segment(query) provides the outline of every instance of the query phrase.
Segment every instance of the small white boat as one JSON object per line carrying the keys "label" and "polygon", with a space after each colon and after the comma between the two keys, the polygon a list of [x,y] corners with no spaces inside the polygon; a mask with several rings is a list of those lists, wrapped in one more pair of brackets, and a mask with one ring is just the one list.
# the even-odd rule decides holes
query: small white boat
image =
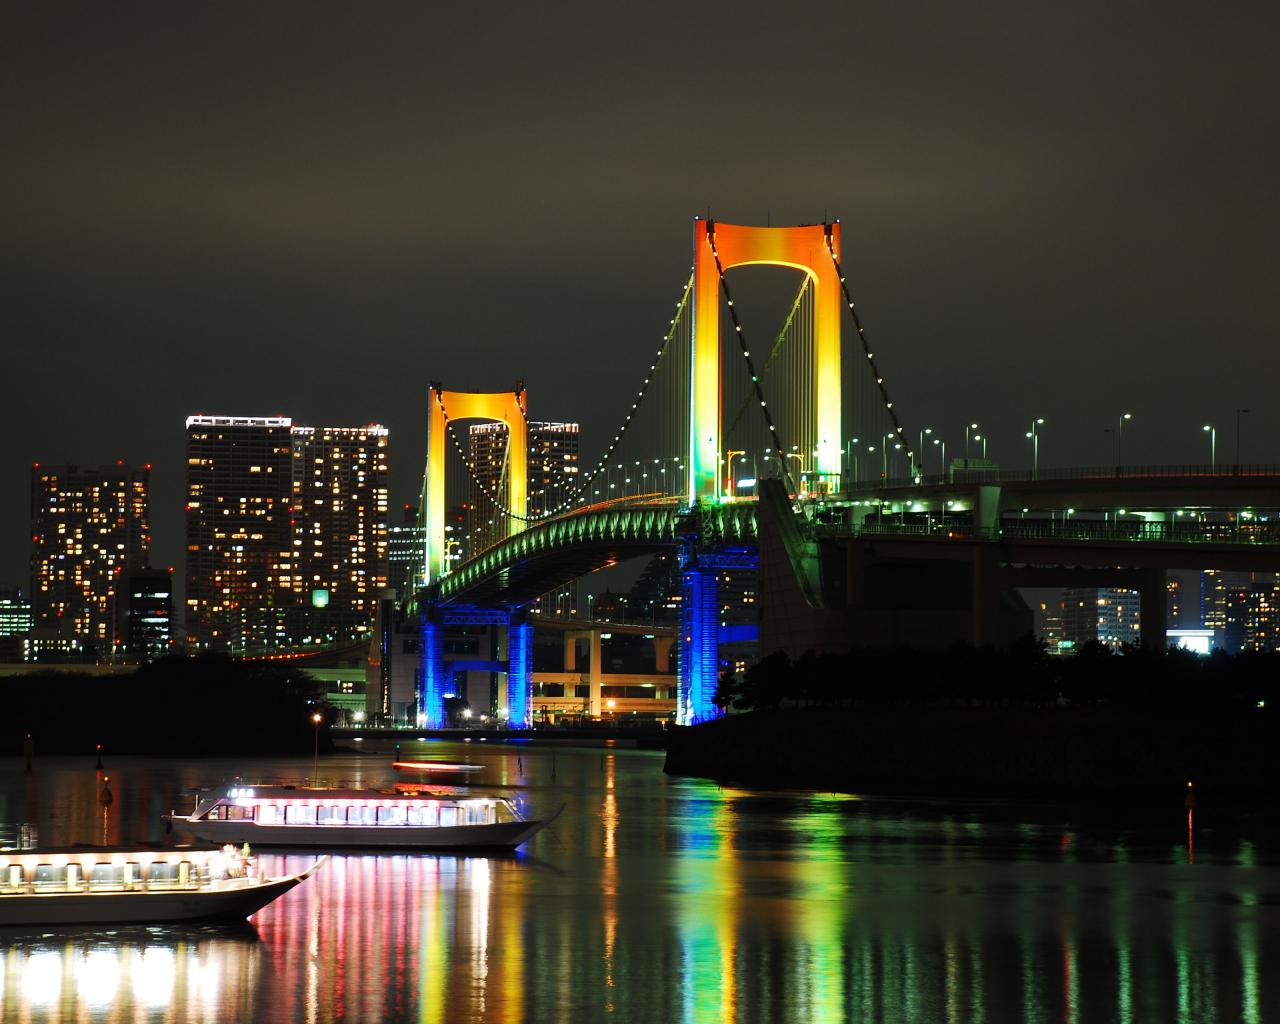
{"label": "small white boat", "polygon": [[563,806],[547,819],[533,820],[522,817],[508,798],[492,796],[460,796],[429,791],[424,787],[408,793],[361,790],[272,786],[264,787],[232,787],[224,795],[200,801],[190,815],[171,814],[167,818],[174,828],[214,842],[276,847],[435,849],[446,848],[516,848],[548,825],[563,811]]}
{"label": "small white boat", "polygon": [[277,877],[259,875],[253,862],[233,850],[115,846],[13,851],[0,851],[0,925],[126,924],[214,920],[244,920],[310,876],[322,864],[324,857],[302,874]]}

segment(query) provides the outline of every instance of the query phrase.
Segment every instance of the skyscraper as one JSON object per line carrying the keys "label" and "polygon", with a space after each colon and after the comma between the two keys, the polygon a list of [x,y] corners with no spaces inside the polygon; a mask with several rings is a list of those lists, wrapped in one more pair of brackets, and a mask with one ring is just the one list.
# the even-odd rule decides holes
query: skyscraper
{"label": "skyscraper", "polygon": [[425,559],[425,527],[418,524],[418,507],[405,504],[401,521],[388,527],[387,539],[388,587],[394,592],[397,601],[404,601],[422,578]]}
{"label": "skyscraper", "polygon": [[380,426],[314,428],[294,425],[290,418],[194,416],[188,419],[187,596],[188,647],[244,652],[358,637],[370,627],[377,598],[387,583],[387,429]]}
{"label": "skyscraper", "polygon": [[[509,535],[509,521],[495,501],[505,504],[508,431],[505,423],[493,422],[473,425],[469,432],[469,456],[474,475],[470,483],[469,522],[466,537],[469,553],[474,554]],[[578,423],[530,421],[528,427],[527,495],[529,516],[541,516],[553,513],[571,502],[579,470],[580,429]],[[576,587],[566,586],[542,596],[536,603],[536,612],[548,615],[572,615],[576,608]]]}
{"label": "skyscraper", "polygon": [[117,618],[117,634],[122,651],[127,660],[140,662],[150,661],[170,653],[173,639],[173,626],[172,581],[170,572],[165,570],[132,570],[123,574],[116,602]]}
{"label": "skyscraper", "polygon": [[1137,645],[1140,641],[1140,610],[1141,598],[1138,591],[1122,588],[1072,588],[1065,592],[1062,611],[1063,637],[1077,650],[1088,641],[1095,641],[1111,647],[1118,647],[1123,644]]}
{"label": "skyscraper", "polygon": [[53,631],[69,640],[74,637],[84,654],[105,660],[114,654],[117,641],[115,626],[117,596],[122,573],[147,567],[149,544],[149,494],[150,466],[136,467],[120,464],[87,470],[76,466],[33,466],[31,478],[31,585],[33,629],[44,632]]}
{"label": "skyscraper", "polygon": [[290,579],[296,606],[307,611],[289,630],[292,643],[349,639],[367,630],[375,612],[375,602],[387,584],[388,430],[380,424],[360,427],[293,427],[291,432],[293,457],[292,498],[293,535],[290,556],[281,560],[279,585]]}
{"label": "skyscraper", "polygon": [[189,650],[218,649],[238,652],[275,647],[287,641],[285,614],[294,601],[293,572],[279,568],[283,555],[292,552],[291,502],[293,462],[290,418],[278,417],[196,416],[187,419],[186,624],[187,645]]}

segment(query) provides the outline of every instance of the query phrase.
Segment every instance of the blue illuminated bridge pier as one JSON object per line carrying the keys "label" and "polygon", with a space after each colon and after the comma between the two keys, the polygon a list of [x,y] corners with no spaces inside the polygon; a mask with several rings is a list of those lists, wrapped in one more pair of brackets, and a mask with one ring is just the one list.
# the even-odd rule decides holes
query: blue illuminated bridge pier
{"label": "blue illuminated bridge pier", "polygon": [[[441,727],[452,682],[445,654],[451,628],[468,625],[500,626],[504,639],[494,666],[506,676],[505,704],[512,727],[531,724],[532,604],[542,595],[626,559],[670,550],[679,556],[681,620],[677,632],[677,722],[690,725],[713,717],[722,643],[756,639],[762,652],[843,651],[857,645],[1006,645],[1031,631],[1031,615],[1017,588],[1044,586],[1117,586],[1139,591],[1143,643],[1164,642],[1167,570],[1186,567],[1280,571],[1280,466],[1224,465],[1115,466],[1011,472],[966,456],[945,465],[924,431],[902,423],[840,266],[838,223],[790,228],[746,228],[696,220],[693,268],[653,349],[636,354],[637,387],[619,399],[619,425],[596,461],[563,486],[549,487],[547,470],[526,458],[528,399],[523,387],[472,396],[432,384],[429,446],[421,509],[428,539],[419,587],[399,613],[419,626],[418,714],[421,725]],[[758,333],[740,320],[730,287],[753,263],[775,263],[798,271],[796,294],[780,326]],[[464,489],[481,489],[500,528],[473,552],[450,537],[443,511]],[[749,627],[724,623],[718,586],[726,569],[758,572],[759,622]],[[456,423],[470,419],[500,420],[509,441],[498,472],[478,464]]]}

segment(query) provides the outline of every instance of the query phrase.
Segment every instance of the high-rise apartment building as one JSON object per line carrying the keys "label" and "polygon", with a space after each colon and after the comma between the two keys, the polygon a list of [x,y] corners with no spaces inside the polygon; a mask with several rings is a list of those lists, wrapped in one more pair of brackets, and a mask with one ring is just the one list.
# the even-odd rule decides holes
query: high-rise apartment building
{"label": "high-rise apartment building", "polygon": [[1089,641],[1095,641],[1111,647],[1118,647],[1123,644],[1135,645],[1140,642],[1140,595],[1138,591],[1124,588],[1074,588],[1066,590],[1062,605],[1062,625],[1064,638],[1076,650]]}
{"label": "high-rise apartment building", "polygon": [[115,627],[117,597],[122,573],[147,567],[150,541],[149,524],[150,466],[136,467],[121,463],[89,470],[76,466],[33,466],[31,478],[31,590],[33,629],[64,636],[86,655],[104,660],[114,655],[117,642]]}
{"label": "high-rise apartment building", "polygon": [[196,416],[187,419],[186,594],[186,640],[189,651],[211,649],[237,651],[264,650],[287,643],[286,612],[293,602],[292,575],[283,587],[277,580],[281,556],[292,550],[292,420],[282,417]]}
{"label": "high-rise apartment building", "polygon": [[1275,572],[1255,573],[1245,607],[1245,630],[1244,649],[1254,651],[1274,651],[1280,648],[1280,577]]}
{"label": "high-rise apartment building", "polygon": [[387,429],[377,425],[348,428],[295,426],[290,418],[197,416],[187,420],[188,462],[186,638],[189,648],[245,652],[358,637],[370,627],[377,597],[387,584]]}
{"label": "high-rise apartment building", "polygon": [[127,660],[143,662],[166,656],[172,651],[173,630],[172,577],[167,570],[135,570],[123,574],[116,603],[117,609],[117,634],[123,655]]}
{"label": "high-rise apartment building", "polygon": [[[475,553],[508,535],[507,517],[498,506],[507,502],[506,484],[508,436],[507,426],[499,421],[471,425],[469,432],[469,458],[474,475],[470,482],[468,535]],[[579,424],[573,423],[529,421],[527,425],[527,485],[528,515],[535,516],[552,512],[568,501],[579,472]]]}
{"label": "high-rise apartment building", "polygon": [[1206,570],[1201,573],[1200,587],[1201,621],[1204,628],[1215,630],[1215,646],[1231,653],[1238,653],[1246,646],[1246,618],[1250,592],[1252,588],[1252,573],[1236,571]]}
{"label": "high-rise apartment building", "polygon": [[24,660],[26,655],[26,647],[28,636],[32,628],[32,605],[25,588],[0,588],[0,661],[13,662]]}
{"label": "high-rise apartment building", "polygon": [[347,640],[367,631],[374,618],[376,600],[387,586],[388,430],[379,424],[360,427],[293,427],[291,432],[293,461],[292,484],[293,535],[289,557],[280,561],[277,585],[294,592],[294,606],[305,611],[291,620],[291,643]]}
{"label": "high-rise apartment building", "polygon": [[[509,531],[508,519],[499,506],[507,501],[506,479],[508,448],[508,430],[504,423],[492,422],[472,425],[469,431],[469,457],[474,475],[471,480],[465,540],[467,551],[476,553],[506,537]],[[531,421],[527,425],[527,483],[528,515],[535,516],[550,514],[571,503],[579,471],[580,429],[578,423]],[[576,611],[576,588],[569,586],[542,596],[534,605],[539,614],[569,616]]]}
{"label": "high-rise apartment building", "polygon": [[424,526],[419,525],[417,506],[405,504],[401,521],[388,527],[387,538],[388,586],[394,593],[397,601],[404,601],[420,581],[424,573],[426,532]]}

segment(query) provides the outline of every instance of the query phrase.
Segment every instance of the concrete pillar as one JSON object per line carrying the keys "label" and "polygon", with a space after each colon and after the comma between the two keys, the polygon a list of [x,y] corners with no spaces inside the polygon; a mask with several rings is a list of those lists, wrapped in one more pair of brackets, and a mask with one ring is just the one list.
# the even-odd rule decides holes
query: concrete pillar
{"label": "concrete pillar", "polygon": [[1142,646],[1147,650],[1163,651],[1167,644],[1167,582],[1165,569],[1146,569],[1140,571],[1139,591],[1140,595],[1140,635]]}
{"label": "concrete pillar", "polygon": [[444,654],[444,626],[435,620],[430,610],[424,609],[420,638],[419,654],[420,660],[418,695],[418,714],[426,728],[441,728],[446,725],[443,700],[447,678]]}
{"label": "concrete pillar", "polygon": [[718,680],[719,661],[718,654],[719,622],[718,595],[718,576],[715,570],[690,566],[682,571],[681,631],[682,641],[679,666],[677,718],[678,725],[691,725],[717,717],[713,700]]}
{"label": "concrete pillar", "polygon": [[602,717],[602,649],[601,630],[593,629],[589,635],[590,644],[589,649],[589,668],[588,679],[589,685],[588,714],[591,719],[598,719]]}
{"label": "concrete pillar", "polygon": [[565,632],[563,641],[564,645],[563,652],[563,659],[564,663],[563,667],[565,672],[576,672],[577,658],[576,642],[580,634],[572,632]]}
{"label": "concrete pillar", "polygon": [[507,628],[507,654],[508,670],[506,674],[507,684],[506,704],[509,725],[514,728],[528,728],[531,724],[531,685],[533,626],[526,622],[514,621]]}
{"label": "concrete pillar", "polygon": [[973,511],[973,523],[975,528],[982,536],[992,536],[999,525],[1000,500],[1001,490],[999,486],[982,485],[975,488]]}
{"label": "concrete pillar", "polygon": [[998,612],[1001,580],[995,546],[987,543],[975,543],[972,563],[972,642],[976,648],[992,642],[992,631],[996,624],[992,621]]}
{"label": "concrete pillar", "polygon": [[655,636],[654,640],[655,656],[655,671],[659,673],[671,672],[670,660],[671,651],[675,641],[674,636]]}

